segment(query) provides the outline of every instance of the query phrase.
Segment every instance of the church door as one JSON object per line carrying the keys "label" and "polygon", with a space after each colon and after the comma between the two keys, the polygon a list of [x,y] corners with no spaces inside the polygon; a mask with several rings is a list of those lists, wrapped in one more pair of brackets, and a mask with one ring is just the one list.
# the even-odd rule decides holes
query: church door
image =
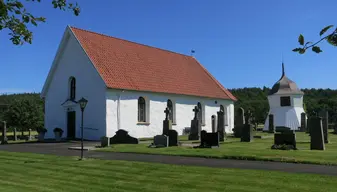
{"label": "church door", "polygon": [[67,138],[69,139],[73,139],[75,138],[76,126],[76,112],[74,111],[72,111],[67,113]]}

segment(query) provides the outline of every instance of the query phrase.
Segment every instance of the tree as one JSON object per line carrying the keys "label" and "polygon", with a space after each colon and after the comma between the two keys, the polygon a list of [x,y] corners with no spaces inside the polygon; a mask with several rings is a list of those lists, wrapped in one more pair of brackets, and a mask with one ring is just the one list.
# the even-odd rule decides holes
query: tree
{"label": "tree", "polygon": [[29,129],[35,130],[39,128],[42,128],[44,123],[43,120],[44,119],[43,114],[43,106],[41,102],[40,101],[33,98],[23,97],[18,97],[20,98],[15,98],[10,104],[7,110],[4,114],[4,118],[8,123],[9,126],[18,128],[23,132],[28,130]]}
{"label": "tree", "polygon": [[[13,44],[17,45],[21,45],[27,42],[31,44],[32,43],[33,35],[31,31],[26,27],[30,24],[31,25],[37,26],[39,22],[45,22],[47,18],[41,17],[36,17],[34,16],[26,10],[24,5],[21,0],[0,0],[0,31],[6,29],[10,30],[9,36],[11,36],[10,40],[11,40]],[[75,5],[72,3],[67,3],[66,0],[52,0],[52,4],[54,8],[58,8],[61,10],[65,10],[67,9],[72,10],[75,15],[78,16],[80,12],[80,9],[77,3]],[[26,2],[39,2],[42,0],[26,0]]]}
{"label": "tree", "polygon": [[[306,43],[304,37],[301,33],[300,36],[299,34],[298,41],[301,46],[292,50],[292,51],[297,52],[300,54],[304,54],[306,51],[306,50],[311,48],[313,52],[318,53],[322,52],[321,48],[317,45],[323,41],[325,41],[334,46],[337,46],[337,28],[331,31],[330,29],[334,27],[335,26],[331,25],[325,27],[320,31],[319,35],[322,38],[314,43],[309,41],[307,42]],[[331,33],[323,37],[322,37],[329,29],[331,32]]]}

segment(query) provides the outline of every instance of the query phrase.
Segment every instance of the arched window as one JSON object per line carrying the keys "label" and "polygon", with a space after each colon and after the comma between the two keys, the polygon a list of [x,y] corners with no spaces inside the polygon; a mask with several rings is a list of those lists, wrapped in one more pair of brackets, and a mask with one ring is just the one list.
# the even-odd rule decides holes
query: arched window
{"label": "arched window", "polygon": [[76,79],[73,77],[71,77],[70,80],[70,100],[75,100],[76,96]]}
{"label": "arched window", "polygon": [[173,104],[171,100],[169,98],[167,101],[167,107],[170,111],[169,116],[169,121],[170,119],[173,123],[173,114],[174,110],[173,112],[174,108],[173,110]]}
{"label": "arched window", "polygon": [[199,101],[197,105],[199,110],[198,116],[198,120],[199,118],[201,125],[203,122],[203,113],[202,106],[200,102]]}
{"label": "arched window", "polygon": [[144,98],[143,97],[139,97],[138,102],[138,122],[146,122],[146,103]]}

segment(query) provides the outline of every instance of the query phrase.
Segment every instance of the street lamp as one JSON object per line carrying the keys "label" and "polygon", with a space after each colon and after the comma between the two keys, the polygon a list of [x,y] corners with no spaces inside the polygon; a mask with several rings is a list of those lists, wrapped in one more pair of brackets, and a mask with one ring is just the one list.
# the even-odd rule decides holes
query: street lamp
{"label": "street lamp", "polygon": [[88,100],[86,100],[86,99],[82,97],[78,102],[80,106],[82,114],[81,123],[81,161],[83,158],[83,131],[84,133],[83,128],[83,113],[86,106],[88,102]]}

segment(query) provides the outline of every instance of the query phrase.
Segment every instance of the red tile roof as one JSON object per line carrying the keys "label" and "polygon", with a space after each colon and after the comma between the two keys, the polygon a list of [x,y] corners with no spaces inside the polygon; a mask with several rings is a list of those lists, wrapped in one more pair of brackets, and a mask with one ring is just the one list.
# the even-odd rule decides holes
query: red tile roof
{"label": "red tile roof", "polygon": [[213,77],[194,57],[181,54],[124,40],[72,27],[71,29],[91,60],[105,82],[108,88],[167,93],[188,95],[214,98],[236,100],[236,98]]}

